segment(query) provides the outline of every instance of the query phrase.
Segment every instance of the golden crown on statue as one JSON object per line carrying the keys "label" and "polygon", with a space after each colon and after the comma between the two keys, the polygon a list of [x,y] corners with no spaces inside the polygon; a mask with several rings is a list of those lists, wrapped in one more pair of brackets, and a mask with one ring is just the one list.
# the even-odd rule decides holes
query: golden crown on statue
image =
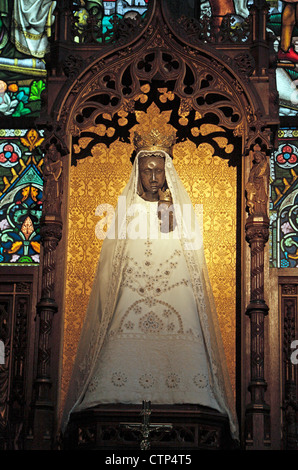
{"label": "golden crown on statue", "polygon": [[175,143],[176,137],[174,133],[167,135],[162,134],[158,129],[152,129],[149,133],[141,135],[137,132],[134,133],[134,145],[137,152],[141,150],[156,151],[163,150],[168,152]]}

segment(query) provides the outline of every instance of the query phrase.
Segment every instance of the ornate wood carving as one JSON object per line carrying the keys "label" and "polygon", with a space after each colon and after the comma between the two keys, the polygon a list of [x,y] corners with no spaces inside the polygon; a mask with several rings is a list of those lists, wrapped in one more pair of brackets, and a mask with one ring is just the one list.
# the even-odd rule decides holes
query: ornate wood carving
{"label": "ornate wood carving", "polygon": [[[251,17],[247,17],[242,23],[239,29],[234,27],[234,20],[233,15],[227,15],[222,18],[217,18],[218,24],[216,24],[216,18],[205,15],[201,19],[189,18],[183,16],[178,20],[179,30],[180,34],[185,37],[186,41],[192,40],[192,42],[198,43],[204,41],[214,44],[233,44],[242,42],[243,43],[250,41],[252,28]],[[177,28],[176,24],[174,27]]]}
{"label": "ornate wood carving", "polygon": [[62,192],[62,158],[67,152],[65,145],[59,135],[60,127],[49,129],[43,145],[45,153],[45,180],[43,202],[43,213],[41,223],[41,235],[43,248],[42,267],[42,277],[41,298],[37,305],[37,311],[39,318],[39,333],[38,344],[37,373],[35,383],[35,394],[32,412],[31,424],[27,438],[27,448],[51,449],[53,434],[53,417],[54,405],[52,401],[51,392],[52,383],[51,378],[51,339],[53,316],[58,309],[55,299],[56,248],[62,236],[62,221],[61,214]]}
{"label": "ornate wood carving", "polygon": [[11,357],[10,349],[11,339],[10,335],[9,312],[11,308],[9,299],[1,299],[0,312],[0,337],[4,344],[5,352],[5,364],[0,365],[0,449],[5,449],[7,445],[8,437],[8,432],[7,428],[9,407],[8,408],[9,388],[9,372]]}
{"label": "ornate wood carving", "polygon": [[268,195],[269,187],[270,166],[269,168],[268,158],[265,153],[261,151],[261,147],[258,145],[254,145],[254,150],[250,152],[253,163],[246,187],[247,202],[249,213],[250,215],[267,216]]}
{"label": "ornate wood carving", "polygon": [[[198,406],[185,407],[181,406],[177,414],[177,407],[164,407],[160,406],[152,409],[152,424],[158,421],[159,425],[171,422],[171,429],[166,431],[152,432],[150,440],[151,450],[168,451],[173,450],[178,451],[233,449],[233,444],[228,435],[228,422],[224,416],[210,409],[203,409]],[[135,405],[127,406],[121,405],[117,407],[101,405],[92,410],[74,414],[71,419],[71,424],[69,428],[69,434],[63,444],[63,448],[67,450],[91,449],[96,450],[110,450],[116,447],[119,450],[129,448],[139,450],[141,438],[138,432],[125,426],[130,423],[141,422],[140,409]]]}
{"label": "ornate wood carving", "polygon": [[[73,122],[70,126],[74,135],[88,127],[101,124],[100,115],[104,114],[114,116],[122,107],[126,111],[134,111],[138,98],[143,95],[142,87],[153,80],[157,79],[166,83],[175,82],[172,92],[181,99],[179,111],[181,115],[189,114],[190,110],[195,110],[201,119],[208,113],[214,114],[217,118],[217,124],[233,130],[240,125],[243,114],[240,95],[235,94],[235,84],[231,84],[229,75],[225,73],[224,69],[211,68],[208,61],[195,53],[186,55],[184,50],[174,50],[171,45],[162,40],[162,45],[154,44],[162,39],[156,31],[150,39],[150,48],[145,50],[143,54],[133,55],[125,60],[102,67],[103,71],[94,75],[89,75],[81,81],[79,99],[76,95],[76,103],[73,113]],[[72,98],[77,94],[73,90]]]}
{"label": "ornate wood carving", "polygon": [[265,393],[267,386],[264,370],[265,346],[265,329],[264,320],[269,310],[264,299],[264,248],[269,236],[268,200],[269,188],[269,166],[266,154],[259,145],[255,144],[250,154],[252,161],[252,166],[246,187],[247,208],[249,213],[246,223],[246,238],[251,248],[251,263],[250,267],[251,283],[250,303],[247,308],[246,313],[250,319],[250,378],[249,389],[251,396],[251,401],[246,408],[246,421],[245,438],[247,447],[258,448],[265,448],[271,444],[270,437],[270,408],[265,399]]}
{"label": "ornate wood carving", "polygon": [[[140,44],[133,40],[133,34],[123,47],[117,40],[117,48],[113,55],[109,54],[109,48],[101,55],[85,58],[83,52],[83,46],[77,48],[77,55],[71,54],[63,62],[67,75],[73,77],[80,71],[80,80],[69,82],[63,97],[63,104],[58,113],[57,118],[61,124],[67,123],[67,132],[77,135],[92,125],[106,125],[107,121],[100,117],[110,115],[114,125],[117,113],[121,108],[132,113],[141,98],[144,84],[157,80],[166,84],[179,100],[180,117],[184,118],[192,109],[196,114],[196,118],[204,119],[205,115],[210,113],[214,115],[214,122],[228,128],[236,135],[247,134],[246,123],[247,107],[254,113],[253,106],[244,90],[243,82],[247,81],[247,76],[242,73],[244,65],[249,63],[252,74],[255,60],[248,52],[237,53],[234,62],[229,56],[214,54],[214,48],[207,49],[206,41],[192,41],[191,34],[183,35],[177,21],[170,20],[167,25],[159,3],[154,6],[155,11],[143,28]],[[181,138],[196,139],[189,131],[188,125],[181,128]],[[110,144],[118,136],[117,127],[114,137],[104,136]],[[121,128],[121,135],[127,138],[127,130]],[[238,73],[239,79],[231,71],[231,67]],[[182,35],[178,40],[173,33]],[[172,90],[170,82],[176,82]],[[181,38],[185,39],[185,44],[181,43]],[[98,46],[98,50],[105,51]],[[78,58],[81,50],[82,56]],[[85,65],[85,70],[80,69]]]}
{"label": "ornate wood carving", "polygon": [[5,450],[16,450],[24,448],[25,418],[25,396],[27,359],[28,335],[28,324],[30,308],[31,292],[31,283],[12,283],[11,293],[6,293],[1,295],[0,315],[0,338],[4,341],[5,349],[5,364],[0,366],[0,449]]}
{"label": "ornate wood carving", "polygon": [[264,247],[269,237],[269,230],[268,221],[261,218],[258,221],[251,218],[247,221],[246,228],[246,234],[247,240],[251,248],[251,300],[256,301],[263,301],[264,297]]}
{"label": "ornate wood carving", "polygon": [[[282,329],[282,398],[283,422],[283,448],[289,450],[298,450],[298,384],[297,365],[293,363],[292,356],[293,350],[291,347],[293,341],[297,340],[298,334],[298,328],[297,307],[298,309],[297,285],[291,283],[281,284],[281,307]],[[280,282],[283,282],[281,278]]]}
{"label": "ornate wood carving", "polygon": [[[61,125],[65,135],[72,135],[77,145],[79,137],[91,137],[83,133],[92,126],[96,127],[97,135],[92,139],[109,144],[120,136],[128,142],[130,129],[136,124],[133,118],[134,111],[144,109],[145,103],[163,99],[164,109],[174,109],[175,123],[178,139],[189,139],[199,143],[205,129],[200,125],[207,122],[211,112],[213,121],[235,137],[242,138],[242,148],[247,154],[257,143],[267,155],[278,120],[278,104],[276,100],[268,103],[263,91],[268,79],[269,92],[274,94],[272,42],[266,34],[266,2],[262,0],[253,7],[251,17],[239,28],[233,29],[230,16],[213,28],[210,20],[173,19],[165,11],[163,2],[153,1],[152,8],[144,22],[116,22],[114,32],[117,41],[104,45],[94,42],[94,38],[99,32],[95,20],[91,18],[86,30],[86,43],[72,43],[76,26],[72,19],[72,11],[69,0],[63,0],[57,5],[56,42],[52,48],[52,75],[49,79],[49,90],[54,91],[49,97],[49,115]],[[250,214],[246,227],[247,238],[251,247],[251,267],[252,283],[251,302],[247,310],[251,323],[251,404],[247,411],[247,444],[253,446],[259,437],[265,445],[269,443],[269,410],[264,400],[266,385],[264,377],[264,319],[268,311],[264,298],[264,246],[268,238],[268,217]],[[51,275],[44,273],[44,284],[48,289],[47,295],[52,296],[53,284]],[[89,152],[88,145],[73,156],[73,164]],[[45,270],[55,263],[49,254],[45,263]],[[265,421],[258,429],[257,416]],[[144,92],[144,87],[150,85],[151,92]]]}

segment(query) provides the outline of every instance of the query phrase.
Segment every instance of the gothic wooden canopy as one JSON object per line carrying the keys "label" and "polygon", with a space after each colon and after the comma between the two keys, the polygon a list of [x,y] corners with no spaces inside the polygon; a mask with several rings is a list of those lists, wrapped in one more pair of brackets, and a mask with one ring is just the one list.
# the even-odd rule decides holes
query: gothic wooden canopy
{"label": "gothic wooden canopy", "polygon": [[[59,351],[51,350],[50,341],[53,317],[57,336],[61,334],[61,316],[53,314],[63,307],[63,284],[55,288],[55,279],[63,280],[57,266],[57,258],[60,269],[66,241],[59,244],[63,231],[67,202],[67,155],[72,154],[71,165],[76,165],[78,160],[86,157],[95,143],[102,142],[109,146],[116,138],[129,143],[131,129],[136,123],[135,111],[147,111],[153,102],[163,111],[171,110],[170,124],[176,129],[178,142],[188,139],[199,146],[207,132],[220,157],[227,159],[235,167],[256,145],[267,156],[273,146],[278,123],[278,109],[272,40],[266,31],[266,2],[261,2],[251,8],[250,18],[235,29],[228,17],[212,23],[212,19],[174,18],[165,1],[153,0],[144,19],[128,19],[115,22],[113,26],[113,40],[99,42],[94,34],[96,28],[89,24],[85,42],[76,44],[74,24],[68,1],[57,3],[55,34],[48,62],[49,70],[47,104],[38,124],[47,130],[44,146],[47,162],[56,160],[64,163],[63,192],[55,186],[60,203],[52,213],[43,212],[43,287],[38,309],[42,326],[40,333],[34,428],[39,436],[53,433],[52,422],[41,406],[45,396],[50,403],[51,379],[57,379],[57,373],[50,364],[49,355],[55,364],[59,364]],[[251,249],[251,301],[247,313],[251,321],[251,359],[250,382],[251,403],[247,409],[245,444],[253,447],[257,441],[268,442],[270,438],[270,427],[267,419],[270,413],[264,399],[266,384],[264,376],[264,320],[268,310],[264,300],[264,282],[263,249],[268,237],[268,221],[266,217],[249,217],[247,224],[247,234]],[[90,145],[72,153],[72,146],[77,145],[81,136],[90,137]],[[45,199],[53,199],[53,187],[45,185]],[[256,414],[264,417],[262,426],[256,427]],[[101,133],[90,133],[91,127],[100,127]],[[52,397],[59,392],[52,390]],[[242,216],[246,209],[242,206]]]}
{"label": "gothic wooden canopy", "polygon": [[[274,73],[274,58],[271,41],[256,34],[256,29],[263,30],[261,22],[265,22],[263,9],[253,9],[250,17],[242,26],[235,29],[229,21],[222,21],[221,27],[214,27],[211,19],[207,22],[182,18],[175,20],[165,2],[153,2],[145,19],[126,20],[115,25],[115,40],[105,45],[99,45],[91,38],[88,42],[76,45],[72,40],[72,32],[69,17],[63,15],[63,8],[58,12],[56,36],[52,51],[52,75],[49,79],[48,110],[55,124],[62,128],[65,134],[76,136],[92,125],[101,125],[107,128],[105,138],[108,144],[120,134],[124,140],[129,138],[129,129],[134,125],[133,110],[149,105],[156,100],[161,107],[175,109],[172,119],[178,129],[177,140],[188,138],[200,143],[200,125],[206,122],[212,122],[225,128],[231,135],[242,137],[242,152],[246,152],[256,141],[268,148],[273,143],[265,129],[274,128],[278,122],[278,112]],[[120,128],[118,111],[129,113],[128,123]],[[145,103],[143,95],[147,85],[151,89]]]}

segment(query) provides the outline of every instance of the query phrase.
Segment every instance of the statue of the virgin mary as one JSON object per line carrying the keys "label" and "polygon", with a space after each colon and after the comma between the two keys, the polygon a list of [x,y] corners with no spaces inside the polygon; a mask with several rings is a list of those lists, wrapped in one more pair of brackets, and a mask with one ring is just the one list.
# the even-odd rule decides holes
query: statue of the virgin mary
{"label": "statue of the virgin mary", "polygon": [[232,437],[237,439],[238,431],[232,394],[213,297],[204,256],[202,237],[191,201],[176,171],[170,154],[175,136],[163,135],[156,129],[144,136],[135,133],[134,140],[136,155],[129,181],[118,201],[113,221],[103,243],[71,379],[62,422],[62,431],[65,429],[71,413],[93,407],[99,404],[142,404],[143,400],[155,404],[195,404],[208,407],[228,415]]}

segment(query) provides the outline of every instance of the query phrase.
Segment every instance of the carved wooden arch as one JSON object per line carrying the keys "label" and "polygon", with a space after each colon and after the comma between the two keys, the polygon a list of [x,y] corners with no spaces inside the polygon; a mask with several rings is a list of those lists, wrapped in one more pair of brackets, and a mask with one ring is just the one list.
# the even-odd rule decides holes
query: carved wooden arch
{"label": "carved wooden arch", "polygon": [[[96,47],[85,62],[80,52],[72,51],[72,57],[77,56],[78,68],[66,77],[50,113],[54,130],[50,130],[46,143],[55,144],[57,152],[67,154],[68,140],[81,135],[91,126],[101,125],[108,130],[113,127],[115,132],[106,132],[100,138],[109,145],[119,134],[123,140],[129,140],[129,131],[134,125],[134,110],[148,107],[151,101],[158,101],[160,108],[168,106],[174,109],[173,117],[178,139],[192,139],[197,145],[203,136],[202,124],[211,121],[224,129],[225,133],[240,141],[241,145],[232,156],[223,149],[221,156],[228,158],[234,165],[257,144],[267,153],[271,146],[270,126],[275,124],[265,111],[263,102],[253,82],[248,78],[255,70],[254,60],[250,53],[250,46],[241,46],[233,57],[227,55],[218,47],[206,43],[189,33],[188,25],[172,22],[165,9],[162,1],[154,1],[147,21],[141,29],[136,28],[134,36],[106,48]],[[264,292],[258,286],[263,283],[263,249],[267,238],[268,220],[257,221],[252,217],[247,224],[247,237],[252,249],[251,264],[253,285],[258,287],[258,296],[249,306],[247,312],[251,319],[251,379],[250,388],[252,403],[247,411],[246,440],[249,446],[262,435],[267,443],[270,439],[269,411],[264,399],[266,384],[264,377],[263,321],[268,309],[262,298]],[[39,337],[41,355],[38,359],[37,396],[35,407],[35,418],[38,441],[39,429],[46,431],[42,435],[52,435],[52,418],[44,424],[42,400],[50,396],[51,378],[49,362],[44,359],[44,350],[50,355],[50,328],[42,328]],[[47,299],[41,299],[38,308],[43,325],[51,325],[52,318],[57,309],[52,290]],[[42,243],[51,247],[53,237],[56,244],[60,240],[61,219],[60,213],[55,215],[54,221],[58,227],[58,234],[52,231],[53,219],[45,217],[45,226],[50,228]],[[49,256],[43,259],[43,273],[44,285],[54,285],[47,272],[50,265],[55,270],[55,252],[49,249]],[[262,413],[265,418],[262,430],[258,420]],[[123,110],[127,121],[126,125],[120,125],[119,120],[123,119]],[[166,84],[166,91],[159,92],[160,84]],[[173,100],[169,99],[168,93],[173,94]]]}
{"label": "carved wooden arch", "polygon": [[[152,101],[157,102],[160,109],[172,109],[171,122],[177,131],[177,140],[190,139],[198,145],[204,138],[202,124],[211,122],[224,129],[224,133],[240,143],[231,154],[218,147],[215,153],[221,157],[229,159],[229,163],[235,166],[258,145],[264,153],[268,155],[272,144],[271,130],[263,100],[250,77],[255,72],[255,64],[248,45],[237,51],[233,58],[218,48],[197,39],[188,32],[192,25],[174,22],[167,14],[162,2],[155,2],[149,19],[141,32],[137,31],[135,38],[113,49],[101,50],[77,75],[76,79],[65,84],[54,107],[57,120],[66,135],[74,141],[84,135],[91,127],[100,125],[107,130],[91,144],[103,142],[109,145],[118,137],[129,143],[131,128],[136,124],[134,110],[146,110]],[[268,239],[268,221],[251,218],[246,226],[247,240],[251,248],[251,288],[253,301],[249,305],[246,312],[250,319],[251,329],[250,361],[251,365],[249,389],[252,401],[247,407],[245,421],[245,441],[249,448],[256,439],[264,440],[266,446],[270,438],[269,410],[265,400],[266,383],[264,379],[264,321],[268,308],[264,301],[264,246]],[[90,147],[86,146],[80,154],[72,155],[72,164],[76,166],[76,159],[90,155]],[[260,294],[255,302],[253,295],[256,285]],[[167,93],[173,93],[174,98],[171,102],[167,97]],[[258,420],[262,414],[263,425],[259,427]],[[122,119],[127,120],[126,126],[118,124]],[[157,93],[159,88],[167,88],[164,92]],[[150,90],[146,92],[145,86],[150,85]],[[245,210],[239,205],[239,213]]]}
{"label": "carved wooden arch", "polygon": [[[113,49],[109,46],[106,52],[101,51],[96,58],[90,59],[88,64],[78,75],[76,80],[66,82],[54,107],[57,120],[67,135],[77,136],[88,127],[101,124],[110,125],[101,116],[109,114],[115,123],[118,111],[123,109],[132,114],[139,98],[143,93],[142,86],[155,80],[166,83],[174,83],[171,90],[178,99],[177,118],[178,140],[188,138],[198,143],[197,136],[190,134],[189,129],[204,121],[205,116],[213,114],[218,125],[223,127],[242,139],[241,153],[247,153],[257,139],[260,144],[267,149],[271,145],[263,132],[264,126],[261,121],[263,111],[260,107],[260,100],[246,73],[248,69],[243,67],[243,59],[248,66],[250,75],[254,67],[254,60],[248,52],[238,54],[236,58],[232,59],[209,45],[198,41],[191,41],[181,26],[171,20],[162,2],[155,2],[149,19],[140,34],[139,30],[136,38]],[[192,110],[195,114],[188,126],[179,126],[179,117],[184,117]],[[122,126],[121,132],[124,140],[128,138],[129,125],[125,130]],[[106,142],[111,143],[114,137],[106,135]]]}

